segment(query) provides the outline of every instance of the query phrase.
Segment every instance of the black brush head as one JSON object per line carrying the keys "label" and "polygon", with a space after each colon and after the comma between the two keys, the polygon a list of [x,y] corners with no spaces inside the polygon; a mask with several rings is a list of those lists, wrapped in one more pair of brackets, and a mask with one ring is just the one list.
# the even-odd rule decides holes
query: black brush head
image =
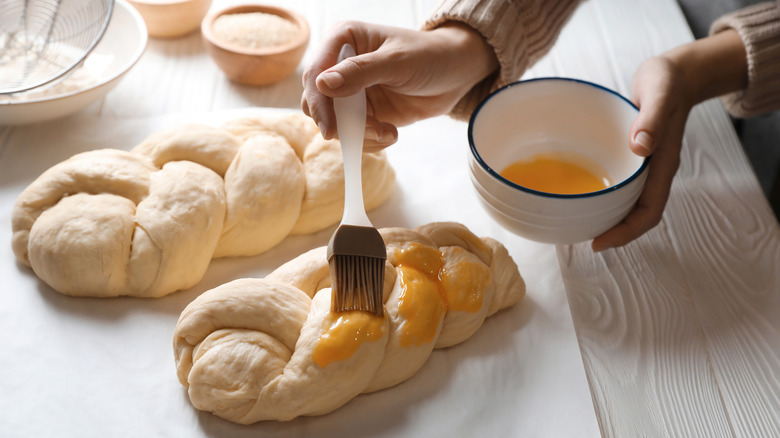
{"label": "black brush head", "polygon": [[340,225],[331,237],[327,250],[327,256],[329,261],[332,255],[350,255],[380,258],[386,260],[387,256],[385,244],[380,233],[376,228],[350,225]]}
{"label": "black brush head", "polygon": [[333,235],[329,244],[327,254],[329,262],[332,282],[332,310],[337,312],[349,310],[358,310],[370,312],[380,316],[383,315],[383,307],[382,296],[384,280],[385,261],[387,257],[385,245],[380,233],[375,228],[347,225],[341,225]]}
{"label": "black brush head", "polygon": [[332,300],[331,307],[332,311],[339,312],[351,310],[357,310],[369,312],[379,316],[383,316],[383,305],[382,296],[384,281],[385,260],[376,258],[345,255],[335,255],[331,257],[330,264],[332,287]]}

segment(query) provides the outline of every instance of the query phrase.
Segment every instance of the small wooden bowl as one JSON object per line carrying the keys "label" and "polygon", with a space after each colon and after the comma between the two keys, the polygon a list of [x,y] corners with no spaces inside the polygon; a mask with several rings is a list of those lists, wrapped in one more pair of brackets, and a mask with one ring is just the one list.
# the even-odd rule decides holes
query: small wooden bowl
{"label": "small wooden bowl", "polygon": [[146,24],[149,36],[160,38],[173,38],[186,35],[198,29],[203,18],[211,6],[212,0],[127,0],[139,12]]}
{"label": "small wooden bowl", "polygon": [[[201,27],[201,32],[207,51],[217,65],[226,75],[230,79],[236,82],[249,85],[266,85],[278,82],[292,74],[298,66],[307,48],[310,36],[310,31],[308,23],[304,17],[290,10],[274,6],[257,4],[247,4],[232,7],[209,13],[203,21]],[[275,15],[290,21],[298,27],[299,31],[289,42],[276,46],[261,48],[245,47],[221,40],[214,33],[214,21],[222,15],[231,14],[261,12]]]}

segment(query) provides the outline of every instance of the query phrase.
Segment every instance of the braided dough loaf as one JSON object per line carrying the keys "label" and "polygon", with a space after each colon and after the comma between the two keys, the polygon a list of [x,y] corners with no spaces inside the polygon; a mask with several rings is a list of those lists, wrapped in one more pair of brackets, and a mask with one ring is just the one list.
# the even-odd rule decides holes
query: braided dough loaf
{"label": "braided dough loaf", "polygon": [[263,279],[239,279],[206,292],[188,305],[180,316],[174,335],[174,349],[178,378],[186,388],[193,406],[234,422],[245,424],[266,420],[286,421],[299,416],[321,415],[335,410],[357,395],[393,386],[411,377],[425,362],[433,349],[452,346],[469,338],[482,324],[485,318],[520,301],[525,293],[525,285],[514,262],[501,244],[489,238],[478,238],[462,225],[453,223],[434,223],[413,230],[394,228],[380,230],[387,247],[388,256],[384,289],[385,317],[357,311],[330,313],[331,298],[330,279],[325,247],[314,249],[285,264]]}
{"label": "braided dough loaf", "polygon": [[[155,133],[129,152],[107,148],[78,154],[46,171],[18,197],[12,214],[13,248],[16,257],[56,291],[69,295],[103,297],[121,296],[157,297],[195,285],[203,276],[212,257],[256,255],[272,248],[289,234],[312,233],[338,222],[342,214],[344,187],[340,143],[323,139],[313,121],[301,114],[292,113],[284,116],[232,120],[221,127],[187,125]],[[394,174],[383,153],[363,155],[363,179],[366,208],[374,208],[386,200],[394,188]]]}

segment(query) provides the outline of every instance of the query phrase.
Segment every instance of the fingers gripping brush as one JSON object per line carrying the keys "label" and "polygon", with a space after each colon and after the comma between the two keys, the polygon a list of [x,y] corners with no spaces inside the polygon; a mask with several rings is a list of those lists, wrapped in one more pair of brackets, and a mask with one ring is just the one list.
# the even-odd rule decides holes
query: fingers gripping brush
{"label": "fingers gripping brush", "polygon": [[[384,267],[387,256],[384,242],[380,234],[367,217],[363,201],[361,172],[363,143],[366,117],[366,104],[365,91],[361,89],[357,94],[342,98],[334,98],[334,106],[342,152],[345,178],[345,202],[343,216],[340,224],[331,238],[327,249],[332,285],[332,311],[359,310],[383,315],[382,291],[384,280]],[[340,51],[338,62],[356,55],[350,44],[345,44]]]}

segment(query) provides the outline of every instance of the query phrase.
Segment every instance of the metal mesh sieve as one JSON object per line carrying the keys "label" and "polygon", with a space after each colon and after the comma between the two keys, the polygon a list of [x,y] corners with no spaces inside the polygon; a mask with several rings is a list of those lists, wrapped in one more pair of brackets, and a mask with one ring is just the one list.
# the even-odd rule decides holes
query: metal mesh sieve
{"label": "metal mesh sieve", "polygon": [[78,66],[97,44],[104,33],[113,11],[114,0],[0,0],[0,94],[19,92],[32,89],[56,80]]}

